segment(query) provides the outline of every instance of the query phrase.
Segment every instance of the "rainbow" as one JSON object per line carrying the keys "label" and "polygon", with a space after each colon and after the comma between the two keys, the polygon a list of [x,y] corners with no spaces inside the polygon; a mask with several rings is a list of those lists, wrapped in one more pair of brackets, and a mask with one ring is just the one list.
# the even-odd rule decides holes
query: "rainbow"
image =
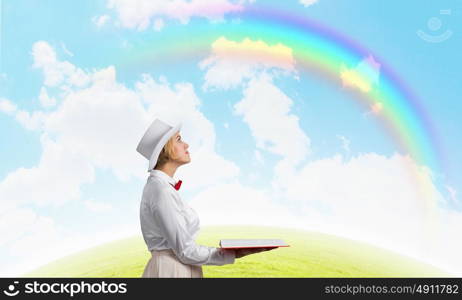
{"label": "rainbow", "polygon": [[[310,72],[314,71],[337,84],[343,82],[359,105],[377,110],[375,115],[384,129],[401,151],[408,154],[422,167],[417,170],[411,167],[407,168],[414,178],[420,194],[426,202],[426,215],[435,223],[437,199],[428,176],[421,175],[423,170],[444,173],[445,163],[441,143],[430,117],[419,99],[396,73],[381,58],[349,38],[312,20],[270,7],[255,6],[248,8],[241,8],[227,14],[229,20],[235,20],[225,23],[211,24],[207,21],[169,31],[168,35],[161,32],[155,34],[157,39],[143,38],[143,44],[137,45],[137,54],[116,60],[120,69],[136,69],[142,67],[165,65],[197,59],[203,59],[211,54],[211,46],[215,45],[223,53],[234,59],[249,61],[259,58],[269,62],[273,65],[290,65],[295,62],[297,70],[302,69]],[[370,77],[380,67],[380,81],[374,85],[376,79]],[[362,62],[365,72],[355,72],[355,66]],[[232,42],[224,43],[223,39],[241,43],[241,48],[237,49]],[[203,10],[220,11],[220,7],[209,6]],[[272,45],[270,52],[266,45]],[[429,225],[429,230],[433,229],[434,225]]]}

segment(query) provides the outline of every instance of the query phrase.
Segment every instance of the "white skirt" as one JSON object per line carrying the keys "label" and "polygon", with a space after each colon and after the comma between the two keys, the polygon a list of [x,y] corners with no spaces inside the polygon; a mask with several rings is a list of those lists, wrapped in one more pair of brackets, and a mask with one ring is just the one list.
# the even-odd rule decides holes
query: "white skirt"
{"label": "white skirt", "polygon": [[153,278],[166,278],[164,277],[173,278],[171,277],[180,278],[203,278],[202,266],[190,265],[184,264],[179,260],[171,249],[167,249],[163,250],[152,250],[150,255],[152,255],[145,267],[142,277],[144,278],[148,277]]}

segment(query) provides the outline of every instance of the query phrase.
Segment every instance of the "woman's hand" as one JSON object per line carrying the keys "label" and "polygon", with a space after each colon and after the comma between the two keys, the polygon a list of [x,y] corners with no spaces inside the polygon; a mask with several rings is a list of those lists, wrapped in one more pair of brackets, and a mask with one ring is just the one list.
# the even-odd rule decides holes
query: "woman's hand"
{"label": "woman's hand", "polygon": [[241,258],[248,255],[257,253],[271,250],[276,248],[271,247],[269,248],[253,248],[241,249],[237,249],[233,250],[235,251],[236,258]]}

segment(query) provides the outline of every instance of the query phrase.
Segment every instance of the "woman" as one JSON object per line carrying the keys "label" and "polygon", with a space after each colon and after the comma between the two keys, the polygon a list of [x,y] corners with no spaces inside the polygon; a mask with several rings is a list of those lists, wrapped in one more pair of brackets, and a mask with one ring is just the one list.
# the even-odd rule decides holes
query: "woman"
{"label": "woman", "polygon": [[234,263],[235,259],[254,253],[271,249],[243,250],[227,250],[195,244],[195,239],[199,231],[199,219],[195,211],[185,202],[181,200],[179,191],[182,181],[176,181],[173,177],[178,167],[191,161],[188,149],[189,145],[182,140],[180,133],[181,124],[171,126],[157,118],[147,130],[137,147],[137,151],[150,161],[148,170],[150,174],[145,185],[140,206],[140,220],[143,237],[152,256],[145,267],[142,277],[203,277],[202,265],[222,265]]}

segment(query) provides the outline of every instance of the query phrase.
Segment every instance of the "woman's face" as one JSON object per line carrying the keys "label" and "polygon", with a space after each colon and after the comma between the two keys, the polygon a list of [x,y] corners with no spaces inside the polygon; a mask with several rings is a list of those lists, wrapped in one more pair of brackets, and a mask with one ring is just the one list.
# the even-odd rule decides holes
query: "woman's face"
{"label": "woman's face", "polygon": [[174,156],[177,157],[176,161],[182,164],[185,164],[190,162],[191,160],[189,152],[187,150],[189,146],[186,142],[183,141],[179,132],[179,131],[172,137],[173,139],[173,146],[175,154]]}

